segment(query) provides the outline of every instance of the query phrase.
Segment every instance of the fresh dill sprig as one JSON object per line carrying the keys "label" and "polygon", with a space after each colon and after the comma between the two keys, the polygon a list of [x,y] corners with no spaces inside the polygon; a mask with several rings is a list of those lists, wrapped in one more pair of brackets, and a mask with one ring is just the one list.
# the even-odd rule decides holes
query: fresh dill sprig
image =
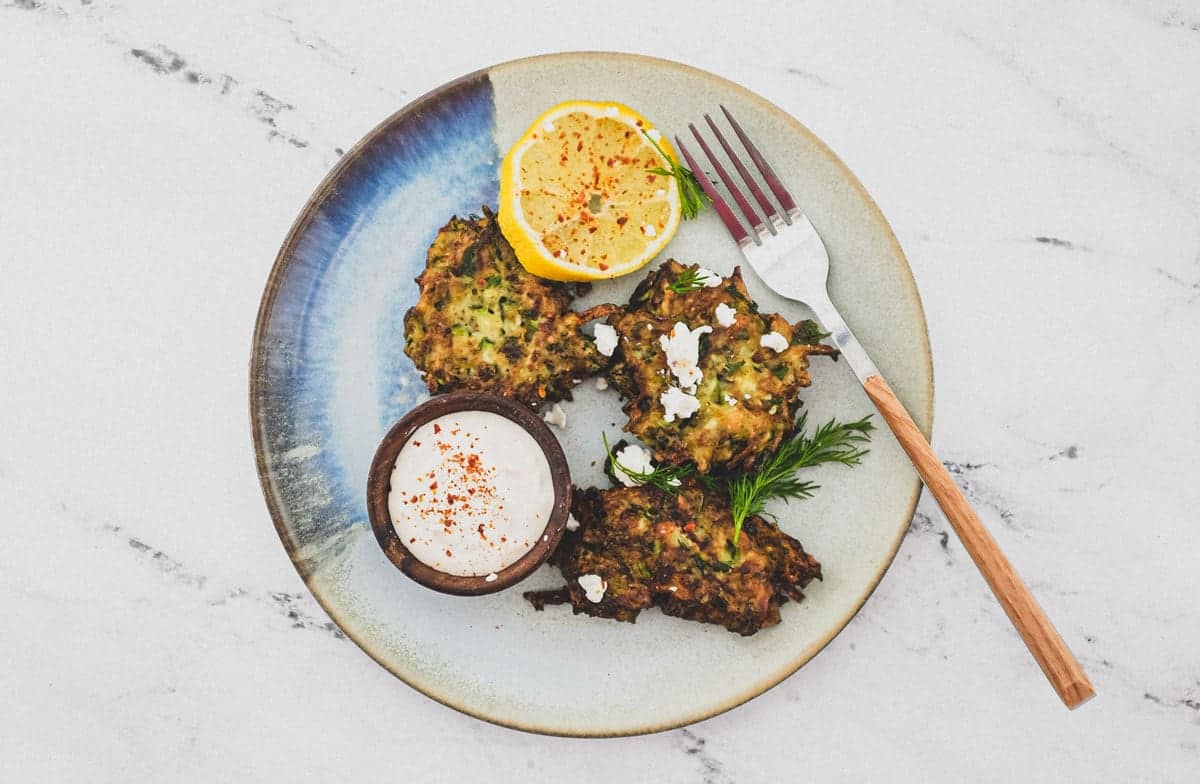
{"label": "fresh dill sprig", "polygon": [[606,434],[601,434],[610,465],[614,473],[619,472],[623,473],[641,485],[649,485],[672,494],[677,493],[683,479],[690,476],[694,473],[694,469],[691,465],[679,466],[659,466],[650,472],[637,471],[629,468],[620,463],[612,452]]}
{"label": "fresh dill sprig", "polygon": [[783,444],[756,472],[733,479],[727,485],[734,523],[733,544],[737,543],[745,518],[763,513],[767,500],[778,498],[786,500],[810,498],[820,485],[796,477],[797,470],[825,463],[838,463],[848,466],[858,465],[868,450],[860,446],[868,442],[875,427],[868,416],[850,423],[841,423],[834,419],[818,427],[811,436],[806,434],[807,416],[806,411],[797,422],[797,434]]}
{"label": "fresh dill sprig", "polygon": [[673,282],[668,285],[668,289],[676,293],[685,293],[705,287],[707,278],[707,272],[703,273],[698,267],[686,269],[677,276]]}
{"label": "fresh dill sprig", "polygon": [[657,167],[646,170],[653,173],[674,178],[676,182],[680,198],[682,215],[684,219],[691,219],[696,217],[711,200],[703,190],[694,173],[674,160],[662,148],[644,129],[642,132],[666,162],[670,168]]}

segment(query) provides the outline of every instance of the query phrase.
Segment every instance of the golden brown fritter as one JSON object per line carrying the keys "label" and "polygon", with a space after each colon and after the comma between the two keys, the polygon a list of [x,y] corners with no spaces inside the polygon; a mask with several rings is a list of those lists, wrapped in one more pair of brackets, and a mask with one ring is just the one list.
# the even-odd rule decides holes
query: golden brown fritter
{"label": "golden brown fritter", "polygon": [[[760,314],[737,269],[719,285],[677,293],[669,288],[688,268],[670,259],[638,285],[628,307],[607,319],[621,337],[609,375],[613,384],[627,400],[623,407],[629,418],[626,428],[651,449],[656,460],[670,464],[694,463],[701,473],[751,468],[759,456],[774,452],[793,429],[800,388],[810,385],[807,356],[814,354],[837,355],[836,349],[818,343],[822,333],[811,320],[791,325],[779,314]],[[700,338],[699,368],[704,374],[695,391],[700,409],[688,418],[667,422],[660,396],[679,382],[670,370],[659,336],[668,335],[678,321],[693,330],[710,325],[713,331]],[[760,338],[774,330],[788,342],[783,352],[760,345]],[[721,303],[737,312],[732,326],[720,326],[715,312]]]}
{"label": "golden brown fritter", "polygon": [[416,280],[420,288],[419,301],[405,314],[405,351],[423,373],[431,394],[463,389],[490,392],[536,406],[544,401],[570,399],[573,385],[605,368],[611,360],[597,352],[594,342],[579,329],[590,320],[606,317],[619,309],[614,305],[600,305],[582,313],[570,310],[572,288],[533,276],[521,266],[488,209],[483,217],[464,220],[456,217],[440,230],[428,253],[426,267]]}
{"label": "golden brown fritter", "polygon": [[[567,532],[551,558],[568,582],[559,590],[525,593],[525,597],[539,610],[547,604],[570,603],[576,613],[633,622],[642,609],[658,605],[667,615],[719,625],[746,636],[780,622],[779,607],[789,599],[801,601],[803,587],[822,574],[820,565],[797,541],[760,517],[746,518],[736,549],[732,544],[733,521],[725,495],[707,490],[694,479],[687,479],[674,495],[652,487],[575,490],[572,515],[581,523],[577,531]],[[598,575],[607,584],[600,602],[591,602],[577,579],[585,575]]]}

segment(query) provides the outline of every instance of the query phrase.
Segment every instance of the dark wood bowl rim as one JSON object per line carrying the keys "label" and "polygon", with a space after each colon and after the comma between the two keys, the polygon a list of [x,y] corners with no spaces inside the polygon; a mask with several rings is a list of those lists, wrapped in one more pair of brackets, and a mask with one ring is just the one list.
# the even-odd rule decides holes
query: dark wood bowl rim
{"label": "dark wood bowl rim", "polygon": [[[568,465],[559,441],[540,417],[522,404],[495,395],[478,392],[454,392],[435,397],[413,409],[392,426],[377,449],[368,475],[367,490],[368,513],[376,538],[387,557],[407,576],[424,586],[443,593],[466,596],[488,594],[508,588],[526,578],[547,560],[560,541],[569,516],[571,497],[571,483]],[[496,579],[488,582],[485,575],[475,576],[450,575],[424,563],[410,553],[395,532],[388,507],[391,474],[398,454],[416,430],[426,423],[445,415],[470,410],[490,412],[505,417],[527,431],[541,448],[549,464],[554,492],[554,503],[545,529],[532,548],[514,563],[496,573]]]}

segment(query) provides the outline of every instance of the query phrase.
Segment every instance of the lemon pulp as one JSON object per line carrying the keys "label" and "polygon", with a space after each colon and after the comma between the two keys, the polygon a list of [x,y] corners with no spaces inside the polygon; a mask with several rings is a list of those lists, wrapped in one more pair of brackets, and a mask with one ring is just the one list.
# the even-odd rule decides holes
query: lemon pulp
{"label": "lemon pulp", "polygon": [[522,264],[533,274],[557,280],[592,280],[616,277],[643,267],[671,240],[682,218],[679,197],[673,178],[651,169],[670,169],[672,164],[654,147],[653,138],[667,155],[674,154],[667,142],[641,115],[621,104],[572,100],[554,107],[538,118],[505,156],[501,171],[501,187],[498,217],[500,227]]}

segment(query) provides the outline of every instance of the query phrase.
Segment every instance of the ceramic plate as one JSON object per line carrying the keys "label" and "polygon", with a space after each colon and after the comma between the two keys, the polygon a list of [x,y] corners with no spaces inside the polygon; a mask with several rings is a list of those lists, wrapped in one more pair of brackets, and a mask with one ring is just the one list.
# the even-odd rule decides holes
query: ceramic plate
{"label": "ceramic plate", "polygon": [[[749,638],[646,610],[635,625],[575,616],[565,606],[534,612],[520,591],[561,585],[558,573],[547,565],[519,587],[486,597],[458,598],[425,590],[395,569],[376,544],[366,511],[366,476],[374,450],[389,426],[428,395],[421,378],[403,351],[403,316],[418,294],[414,281],[436,232],[453,214],[464,215],[496,203],[502,155],[541,111],[562,100],[580,98],[621,101],[640,110],[665,133],[680,133],[723,103],[741,120],[820,231],[830,251],[832,297],[919,424],[928,431],[932,408],[932,370],[922,310],[909,268],[885,219],[850,171],[805,127],[766,100],[714,75],[675,63],[631,55],[582,53],[545,56],[498,65],[441,87],[395,113],[344,156],[305,206],[279,253],[261,304],[251,361],[251,407],[258,468],[272,518],[291,559],[326,612],[365,652],[412,687],[451,707],[498,724],[542,733],[597,736],[650,732],[694,722],[742,703],[787,677],[825,646],[858,610],[891,563],[920,493],[916,474],[889,433],[878,435],[862,467],[815,470],[822,487],[815,498],[776,509],[782,526],[822,562],[826,578],[809,586],[805,602],[784,605],[782,623]],[[603,485],[601,432],[616,440],[624,421],[616,394],[585,382],[565,408],[569,426],[559,432],[577,485]],[[811,419],[856,418],[874,410],[846,364],[814,357],[812,386],[803,395]],[[712,210],[682,227],[665,254],[728,274],[741,258]],[[745,281],[762,307],[794,320],[811,315],[804,307],[773,296],[747,268]],[[596,287],[576,308],[604,301],[625,302],[641,272]]]}

